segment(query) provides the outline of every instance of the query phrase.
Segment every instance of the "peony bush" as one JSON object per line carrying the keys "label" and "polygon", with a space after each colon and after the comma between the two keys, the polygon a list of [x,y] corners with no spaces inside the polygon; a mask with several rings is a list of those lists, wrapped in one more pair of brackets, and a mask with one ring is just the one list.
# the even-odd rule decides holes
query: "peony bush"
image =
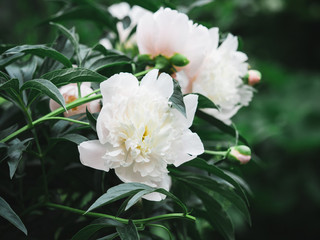
{"label": "peony bush", "polygon": [[[234,226],[240,221],[251,223],[247,193],[250,189],[240,175],[242,165],[250,163],[251,151],[244,137],[239,134],[231,118],[244,106],[248,106],[253,97],[254,87],[261,79],[261,74],[256,70],[249,69],[248,56],[238,49],[238,38],[230,33],[225,38],[221,37],[218,27],[208,28],[191,20],[186,14],[170,8],[141,3],[141,6],[130,6],[127,2],[105,7],[95,3],[87,5],[85,1],[67,5],[51,18],[49,27],[57,29],[58,35],[52,44],[9,46],[3,47],[0,59],[0,108],[9,113],[0,132],[1,169],[5,180],[1,182],[0,215],[7,220],[5,237],[21,236],[10,224],[33,239],[207,239],[208,233],[228,239],[234,239]],[[107,34],[96,41],[95,46],[87,46],[81,43],[75,29],[57,23],[72,11],[76,13],[82,8],[102,16]],[[36,221],[43,227],[51,226],[46,233],[37,234]],[[50,225],[47,219],[57,219]]]}

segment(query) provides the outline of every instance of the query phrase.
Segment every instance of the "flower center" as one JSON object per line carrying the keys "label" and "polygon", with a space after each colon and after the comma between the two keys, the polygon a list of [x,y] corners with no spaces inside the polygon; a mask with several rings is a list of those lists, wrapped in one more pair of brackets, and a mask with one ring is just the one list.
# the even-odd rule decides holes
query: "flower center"
{"label": "flower center", "polygon": [[[78,98],[73,95],[67,95],[69,96],[65,96],[65,100],[67,104],[68,104],[76,100]],[[75,111],[79,108],[77,107],[75,107],[71,109],[71,111]]]}

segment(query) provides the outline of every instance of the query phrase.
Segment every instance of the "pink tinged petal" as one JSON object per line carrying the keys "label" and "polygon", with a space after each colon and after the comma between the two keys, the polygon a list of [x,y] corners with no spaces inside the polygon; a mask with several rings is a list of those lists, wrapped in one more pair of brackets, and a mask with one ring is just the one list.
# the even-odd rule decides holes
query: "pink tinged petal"
{"label": "pink tinged petal", "polygon": [[177,144],[176,149],[177,149],[176,154],[174,165],[175,166],[177,167],[184,163],[193,159],[204,152],[204,147],[202,142],[198,135],[188,130],[182,135],[180,140]]}
{"label": "pink tinged petal", "polygon": [[103,158],[106,152],[106,150],[105,146],[101,144],[98,140],[89,140],[91,141],[86,141],[81,143],[78,147],[78,148],[80,155],[80,160],[83,165],[96,169],[105,171],[109,171],[109,167],[105,165],[105,161]]}
{"label": "pink tinged petal", "polygon": [[147,53],[151,54],[155,52],[154,47],[155,35],[154,37],[155,25],[153,18],[153,14],[149,13],[146,13],[140,20],[137,25],[137,44],[139,49],[139,53],[141,54],[145,54]]}
{"label": "pink tinged petal", "polygon": [[103,104],[105,104],[112,101],[112,95],[113,97],[115,92],[119,92],[119,90],[127,91],[131,91],[139,86],[139,83],[136,77],[131,74],[127,73],[119,73],[121,74],[116,74],[111,77],[107,80],[101,83],[100,85],[101,93],[103,97]]}

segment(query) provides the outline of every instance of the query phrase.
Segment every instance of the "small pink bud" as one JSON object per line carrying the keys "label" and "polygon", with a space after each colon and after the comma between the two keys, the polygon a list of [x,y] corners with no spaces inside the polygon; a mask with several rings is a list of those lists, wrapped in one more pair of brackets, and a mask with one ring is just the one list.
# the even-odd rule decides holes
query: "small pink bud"
{"label": "small pink bud", "polygon": [[261,73],[259,71],[255,70],[249,70],[248,73],[248,83],[250,86],[254,86],[255,85],[261,81]]}
{"label": "small pink bud", "polygon": [[[86,107],[92,113],[99,112],[101,108],[99,100],[95,100],[84,104],[68,110],[68,111],[64,112],[64,116],[67,117],[86,112]],[[59,89],[60,92],[64,98],[66,104],[70,103],[74,101],[78,98],[78,87],[76,83],[72,83],[64,86]],[[90,86],[92,84],[85,82],[81,84],[81,96],[85,96],[93,92],[93,91]],[[60,105],[56,102],[54,100],[50,99],[49,106],[51,111],[53,111],[56,109],[60,107]],[[94,95],[96,94],[91,94]]]}
{"label": "small pink bud", "polygon": [[240,146],[235,146],[230,148],[227,154],[227,159],[231,160],[231,161],[240,163],[241,164],[246,164],[250,161],[251,157],[251,152],[250,148],[244,145],[238,145]]}

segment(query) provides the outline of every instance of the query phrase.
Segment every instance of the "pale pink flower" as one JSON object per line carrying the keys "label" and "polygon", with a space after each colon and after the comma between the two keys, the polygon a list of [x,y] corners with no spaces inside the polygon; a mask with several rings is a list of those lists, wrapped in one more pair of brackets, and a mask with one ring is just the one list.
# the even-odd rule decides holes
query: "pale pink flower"
{"label": "pale pink flower", "polygon": [[[87,166],[104,171],[114,169],[117,176],[124,182],[139,182],[150,186],[169,190],[171,183],[171,179],[168,175],[167,165],[171,164],[178,166],[193,159],[204,151],[203,145],[197,134],[192,132],[189,128],[192,124],[197,105],[198,95],[188,95],[183,98],[186,108],[187,117],[183,116],[177,109],[171,107],[169,99],[173,92],[173,82],[171,77],[163,72],[158,78],[158,70],[152,70],[139,82],[137,78],[128,73],[117,74],[100,84],[103,100],[103,106],[97,120],[97,132],[99,140],[93,140],[84,142],[79,145],[80,159],[81,163]],[[159,201],[165,198],[164,194],[153,193],[144,196],[147,200]]]}
{"label": "pale pink flower", "polygon": [[210,45],[209,32],[207,28],[201,25],[194,24],[188,17],[187,15],[168,8],[161,8],[153,14],[147,13],[139,20],[137,27],[137,43],[140,54],[149,54],[153,57],[160,55],[170,58],[176,53],[183,55],[191,62],[184,67],[177,67],[178,72],[183,70],[187,78],[191,79],[196,75]]}
{"label": "pale pink flower", "polygon": [[255,70],[249,70],[247,74],[248,74],[248,84],[251,86],[253,86],[257,84],[261,81],[261,73],[259,71]]}
{"label": "pale pink flower", "polygon": [[[70,116],[86,112],[86,107],[92,113],[99,112],[101,108],[99,100],[96,100],[89,102],[74,108],[68,110],[68,111],[64,112],[64,116],[66,117],[70,117]],[[60,92],[64,98],[66,104],[70,103],[78,99],[78,87],[76,83],[72,83],[64,86],[59,89]],[[91,88],[91,83],[87,82],[85,82],[81,84],[81,96],[85,96],[93,92]],[[60,105],[56,102],[54,100],[50,99],[49,106],[51,111],[53,111],[56,109],[60,107]]]}

